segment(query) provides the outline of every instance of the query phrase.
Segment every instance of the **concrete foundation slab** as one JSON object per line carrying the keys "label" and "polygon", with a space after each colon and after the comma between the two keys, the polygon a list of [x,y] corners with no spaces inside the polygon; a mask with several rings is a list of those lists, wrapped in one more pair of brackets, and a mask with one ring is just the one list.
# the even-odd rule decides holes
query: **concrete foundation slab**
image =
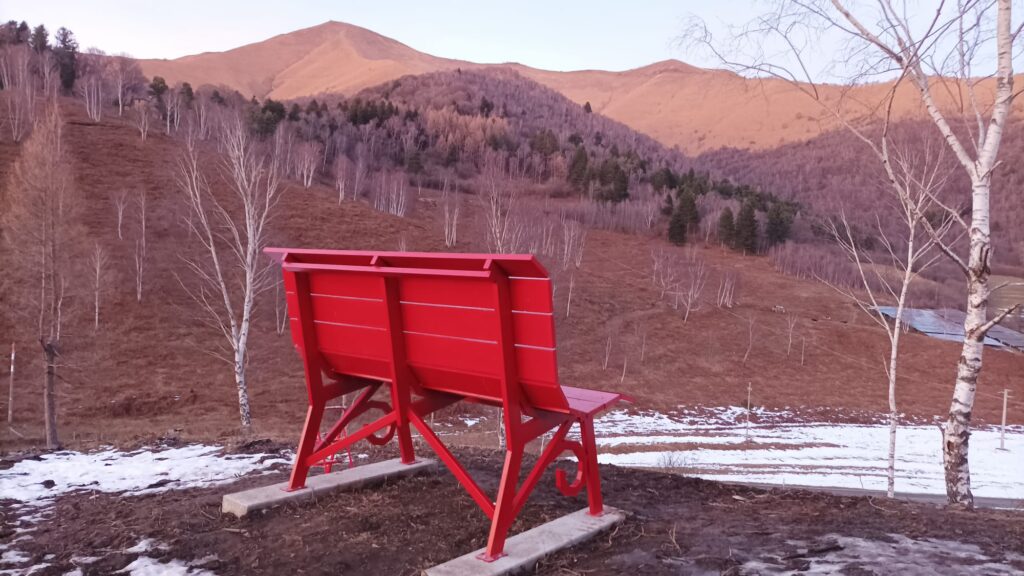
{"label": "concrete foundation slab", "polygon": [[388,460],[310,477],[306,480],[306,487],[299,490],[287,492],[287,482],[250,489],[240,492],[224,495],[222,501],[222,512],[242,517],[254,511],[271,507],[286,503],[294,503],[324,495],[331,492],[354,489],[377,483],[381,483],[388,479],[408,476],[436,468],[436,461],[429,459],[419,459],[411,464],[403,464],[397,459]]}
{"label": "concrete foundation slab", "polygon": [[425,576],[494,576],[515,574],[532,569],[538,561],[551,554],[589,539],[625,519],[625,512],[605,505],[603,515],[598,517],[590,516],[587,509],[572,513],[512,537],[506,541],[505,550],[506,555],[490,563],[481,560],[477,557],[483,553],[483,549],[465,555],[423,571]]}

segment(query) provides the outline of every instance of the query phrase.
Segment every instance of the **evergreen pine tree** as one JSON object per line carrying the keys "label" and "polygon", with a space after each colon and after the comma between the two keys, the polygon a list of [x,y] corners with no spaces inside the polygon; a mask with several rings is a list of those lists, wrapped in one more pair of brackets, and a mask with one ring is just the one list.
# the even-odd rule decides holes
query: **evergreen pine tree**
{"label": "evergreen pine tree", "polygon": [[751,254],[757,253],[757,223],[754,204],[748,201],[743,204],[737,217],[735,227],[735,248]]}
{"label": "evergreen pine tree", "polygon": [[570,162],[567,177],[570,183],[578,190],[583,190],[586,184],[588,164],[589,161],[587,152],[585,148],[580,145],[576,150]]}
{"label": "evergreen pine tree", "polygon": [[48,46],[48,40],[49,34],[44,25],[40,24],[32,31],[29,42],[31,49],[38,53],[44,52]]}
{"label": "evergreen pine tree", "polygon": [[696,198],[689,190],[683,190],[678,195],[677,211],[681,212],[685,218],[689,230],[697,230],[699,226],[700,218],[699,212],[696,205]]}
{"label": "evergreen pine tree", "polygon": [[688,217],[681,208],[682,204],[679,204],[673,213],[669,223],[668,236],[670,242],[680,246],[685,244],[687,239]]}
{"label": "evergreen pine tree", "polygon": [[721,212],[718,223],[718,236],[720,241],[725,245],[731,248],[735,243],[735,224],[733,211],[727,205]]}
{"label": "evergreen pine tree", "polygon": [[776,202],[772,204],[767,213],[765,231],[766,241],[769,247],[785,242],[789,237],[792,220],[792,216],[790,212],[784,208],[782,204]]}
{"label": "evergreen pine tree", "polygon": [[68,28],[60,27],[55,34],[55,44],[54,51],[57,60],[62,87],[67,92],[71,92],[77,77],[77,56],[79,47],[73,33]]}

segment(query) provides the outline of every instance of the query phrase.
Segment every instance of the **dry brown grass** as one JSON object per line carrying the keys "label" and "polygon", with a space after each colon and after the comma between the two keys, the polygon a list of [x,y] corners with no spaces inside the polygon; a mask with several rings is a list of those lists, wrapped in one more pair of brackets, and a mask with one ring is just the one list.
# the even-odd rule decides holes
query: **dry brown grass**
{"label": "dry brown grass", "polygon": [[[684,257],[682,249],[669,247],[660,239],[590,230],[580,270],[575,271],[571,316],[564,318],[569,274],[555,271],[561,377],[566,384],[618,390],[637,396],[637,408],[669,409],[680,404],[730,405],[745,402],[747,382],[753,382],[755,404],[773,407],[805,405],[876,412],[885,409],[885,380],[882,364],[887,349],[883,333],[849,303],[822,285],[777,274],[766,258],[745,257],[716,248],[697,247],[695,254],[709,265],[708,303],[684,324],[681,312],[670,309],[651,280],[651,247],[660,247]],[[203,352],[221,337],[201,326],[174,274],[184,270],[177,256],[185,247],[184,206],[172,178],[179,142],[155,133],[143,144],[131,126],[112,117],[97,125],[86,122],[79,103],[65,103],[67,134],[76,180],[89,202],[83,216],[91,237],[107,248],[119,286],[107,296],[102,331],[93,335],[89,314],[71,324],[60,399],[64,439],[69,442],[120,441],[171,433],[194,439],[214,439],[237,434],[237,407],[231,368]],[[329,248],[396,249],[403,237],[410,250],[443,250],[443,224],[437,193],[425,190],[410,219],[376,213],[366,204],[346,202],[339,206],[333,191],[319,185],[307,190],[292,184],[273,226],[275,244]],[[266,299],[260,304],[252,347],[251,386],[255,434],[292,440],[301,425],[306,402],[300,362],[288,335],[275,335],[273,305]],[[946,411],[958,353],[957,345],[912,334],[905,339],[899,402],[905,412],[926,417]],[[145,189],[149,199],[149,262],[143,303],[134,302],[133,219],[126,218],[125,240],[117,241],[113,195]],[[39,346],[20,338],[16,427],[34,442],[41,431]],[[1011,387],[1017,397],[1024,397],[1020,355],[994,351],[987,353],[981,392]],[[477,199],[467,197],[461,217],[459,250],[478,250],[482,241]],[[740,276],[739,304],[730,310],[714,307],[714,293],[721,276],[727,272]],[[10,312],[19,304],[0,291],[0,341],[9,342],[17,320]],[[990,422],[998,420],[1000,399],[981,394],[974,415]],[[793,356],[786,355],[788,313],[798,317]],[[0,178],[9,168],[15,148],[0,145]],[[747,363],[741,363],[748,344],[747,318],[754,318],[754,343]],[[5,430],[0,433],[0,446],[12,447],[24,444]],[[609,334],[613,341],[608,369],[602,367]],[[1024,423],[1024,411],[1010,411],[1011,422]],[[800,365],[799,349],[806,338],[806,361]],[[622,378],[623,360],[629,356],[626,377]],[[772,311],[776,305],[785,307],[786,315]],[[645,362],[638,359],[645,339]]]}

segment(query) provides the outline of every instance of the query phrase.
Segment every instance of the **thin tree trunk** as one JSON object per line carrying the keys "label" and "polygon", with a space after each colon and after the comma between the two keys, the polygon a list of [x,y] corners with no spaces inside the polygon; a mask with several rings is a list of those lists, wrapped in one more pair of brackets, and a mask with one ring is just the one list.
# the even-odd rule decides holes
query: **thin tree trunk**
{"label": "thin tree trunk", "polygon": [[46,445],[47,449],[58,449],[60,445],[56,409],[56,379],[57,375],[56,350],[53,344],[44,342],[43,347],[45,363],[45,378],[43,394]]}
{"label": "thin tree trunk", "polygon": [[970,486],[970,472],[968,463],[970,427],[978,379],[981,372],[988,302],[990,294],[989,281],[989,259],[990,253],[988,196],[989,188],[987,181],[974,185],[972,225],[970,239],[968,298],[964,326],[965,336],[959,361],[955,386],[947,420],[943,428],[943,455],[947,495],[950,504],[973,508],[973,496]]}
{"label": "thin tree trunk", "polygon": [[244,351],[235,352],[234,371],[238,397],[240,421],[242,426],[246,431],[251,427],[251,413],[248,390],[248,384],[246,378]]}
{"label": "thin tree trunk", "polygon": [[15,343],[12,342],[10,358],[9,390],[8,399],[8,408],[7,421],[9,425],[13,424],[14,389],[15,373],[15,358],[16,354]]}
{"label": "thin tree trunk", "polygon": [[892,336],[888,374],[889,435],[887,478],[887,498],[895,498],[895,467],[897,431],[899,420],[896,399],[896,385],[902,317],[905,309],[904,302],[908,285],[905,281],[902,295],[896,315],[894,332]]}

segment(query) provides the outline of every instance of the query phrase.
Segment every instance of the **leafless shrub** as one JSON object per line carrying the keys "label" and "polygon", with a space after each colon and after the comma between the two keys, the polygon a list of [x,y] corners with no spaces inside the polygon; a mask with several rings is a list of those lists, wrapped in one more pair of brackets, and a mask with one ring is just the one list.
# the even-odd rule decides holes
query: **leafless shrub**
{"label": "leafless shrub", "polygon": [[716,303],[719,308],[727,308],[731,309],[736,303],[737,299],[738,274],[726,272],[720,277],[720,281],[718,289]]}
{"label": "leafless shrub", "polygon": [[747,361],[752,350],[754,339],[754,326],[755,320],[753,314],[747,318],[748,330],[748,346],[745,353],[743,357],[742,363],[746,364]]}
{"label": "leafless shrub", "polygon": [[278,335],[282,335],[288,327],[289,321],[287,306],[287,299],[283,284],[283,275],[279,273],[273,274],[275,291],[274,299],[275,317],[275,330]]}
{"label": "leafless shrub", "polygon": [[699,310],[702,305],[701,296],[707,281],[708,275],[707,268],[703,260],[698,260],[690,265],[688,273],[688,281],[685,287],[682,291],[680,299],[684,307],[685,311],[683,320],[685,324],[691,313]]}
{"label": "leafless shrub", "polygon": [[145,191],[140,191],[136,198],[138,221],[138,236],[136,241],[134,257],[135,261],[136,279],[136,297],[138,302],[142,302],[143,292],[143,280],[147,250],[147,199]]}
{"label": "leafless shrub", "polygon": [[791,355],[793,339],[793,335],[794,329],[797,323],[797,317],[791,313],[787,317],[788,336],[787,353],[787,357]]}
{"label": "leafless shrub", "polygon": [[406,216],[409,206],[404,175],[399,173],[390,175],[386,172],[380,172],[379,177],[379,184],[374,199],[373,206],[378,211],[402,217]]}
{"label": "leafless shrub", "polygon": [[147,138],[150,125],[150,121],[153,114],[151,104],[146,100],[138,100],[132,104],[133,116],[133,122],[140,135],[140,139],[145,142]]}
{"label": "leafless shrub", "polygon": [[449,248],[454,247],[457,242],[458,223],[459,213],[459,205],[457,201],[457,196],[453,196],[455,201],[451,202],[445,201],[443,206],[444,232],[445,246]]}
{"label": "leafless shrub", "polygon": [[87,116],[94,122],[100,122],[102,118],[104,95],[104,89],[107,82],[107,58],[100,50],[90,49],[84,54],[80,55],[78,67],[79,78],[75,81],[75,89],[82,98],[86,111]]}
{"label": "leafless shrub", "polygon": [[481,199],[485,213],[487,245],[489,250],[496,253],[513,253],[520,251],[524,238],[524,225],[518,213],[517,196],[514,186],[510,185],[507,172],[500,157],[492,154],[485,165],[484,188]]}
{"label": "leafless shrub", "polygon": [[128,204],[128,196],[126,192],[122,191],[114,195],[114,201],[117,218],[117,234],[119,240],[123,240],[123,219],[125,210]]}
{"label": "leafless shrub", "polygon": [[307,141],[300,145],[296,155],[295,164],[295,171],[299,176],[304,188],[308,189],[312,186],[315,176],[322,149],[321,145],[314,141]]}
{"label": "leafless shrub", "polygon": [[576,221],[563,216],[561,220],[563,241],[562,246],[561,261],[562,269],[565,270],[574,264],[578,269],[581,264],[586,240],[586,230]]}
{"label": "leafless shrub", "polygon": [[97,242],[90,256],[89,262],[93,278],[94,321],[94,332],[98,331],[100,319],[100,310],[101,294],[106,283],[104,274],[106,270],[109,259],[106,253]]}

